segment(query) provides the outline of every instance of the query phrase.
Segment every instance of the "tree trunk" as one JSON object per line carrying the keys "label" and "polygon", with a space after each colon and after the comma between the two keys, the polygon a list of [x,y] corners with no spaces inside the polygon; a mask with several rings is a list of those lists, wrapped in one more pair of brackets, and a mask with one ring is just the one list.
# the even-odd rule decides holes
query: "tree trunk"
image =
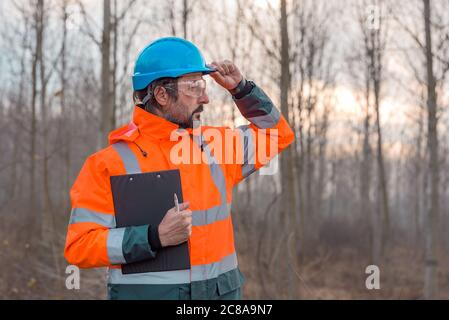
{"label": "tree trunk", "polygon": [[[380,121],[380,113],[379,106],[380,102],[379,93],[379,84],[375,84],[374,97],[375,101],[376,119],[377,143],[377,158],[379,181],[379,191],[381,198],[381,209],[380,209],[382,213],[381,217],[382,225],[382,244],[381,253],[383,257],[386,247],[388,242],[390,226],[389,201],[384,160],[382,142],[382,137]],[[379,82],[376,79],[375,83]]]}
{"label": "tree trunk", "polygon": [[38,66],[40,59],[42,40],[42,35],[40,21],[41,7],[40,5],[41,1],[38,1],[36,9],[34,13],[34,27],[36,36],[35,49],[33,55],[31,76],[32,86],[31,109],[31,114],[30,125],[31,129],[30,134],[30,170],[29,174],[30,184],[30,205],[31,209],[29,213],[27,232],[26,238],[30,241],[35,234],[40,234],[37,227],[38,218],[36,215],[38,211],[38,208],[36,196],[36,162],[37,156],[36,151],[37,129],[37,118],[36,114],[37,100],[38,89],[37,91],[38,79]]}
{"label": "tree trunk", "polygon": [[415,229],[413,242],[417,248],[421,242],[420,228],[421,206],[421,200],[424,196],[422,188],[422,182],[423,172],[422,167],[423,163],[422,152],[422,145],[424,126],[423,120],[420,115],[418,122],[418,135],[416,139],[416,150],[414,162],[413,192],[414,202],[413,210],[414,212],[414,225]]}
{"label": "tree trunk", "polygon": [[183,0],[183,6],[182,17],[183,31],[183,35],[184,39],[187,39],[187,26],[189,11],[188,4],[188,0]]}
{"label": "tree trunk", "polygon": [[64,126],[64,149],[63,160],[64,158],[63,191],[62,201],[63,205],[62,208],[69,210],[71,206],[69,200],[68,191],[70,190],[71,178],[71,153],[72,143],[71,138],[72,134],[71,129],[71,108],[66,106],[66,90],[67,82],[66,78],[67,66],[66,48],[67,42],[67,23],[68,19],[67,6],[67,0],[63,1],[62,16],[62,20],[63,32],[61,54],[61,72],[60,76],[61,86],[61,93],[60,97],[61,101],[61,108],[63,115],[62,117]]}
{"label": "tree trunk", "polygon": [[[287,244],[287,261],[289,261],[288,274],[288,295],[290,299],[296,298],[298,293],[297,288],[297,280],[295,274],[297,269],[296,264],[296,243],[295,239],[297,222],[296,221],[296,207],[294,189],[294,177],[292,167],[292,152],[290,147],[281,155],[281,175],[283,188],[282,195],[284,199],[283,203],[282,218],[282,226],[284,230],[288,230]],[[281,41],[281,66],[280,89],[281,112],[288,121],[289,113],[288,100],[290,85],[290,66],[289,43],[287,13],[287,7],[286,0],[281,0],[281,17],[280,21]]]}
{"label": "tree trunk", "polygon": [[40,106],[42,114],[42,136],[43,140],[42,153],[42,176],[43,204],[41,220],[41,236],[44,244],[47,245],[51,244],[52,232],[53,234],[51,218],[52,206],[50,191],[50,180],[48,166],[48,107],[46,104],[46,96],[47,86],[45,66],[45,60],[43,56],[44,30],[44,0],[38,0],[38,6],[40,23],[40,31],[41,35],[39,40],[41,44],[39,46],[40,86],[41,84],[40,97]]}
{"label": "tree trunk", "polygon": [[111,10],[110,0],[103,0],[103,26],[101,48],[102,63],[101,70],[101,80],[100,123],[100,135],[98,141],[98,147],[107,146],[107,136],[113,128],[113,124],[111,120],[113,116],[113,107],[111,87],[112,78],[110,58],[111,56]]}
{"label": "tree trunk", "polygon": [[424,6],[424,15],[425,43],[427,102],[428,122],[428,139],[429,163],[430,185],[430,205],[426,221],[425,262],[424,295],[425,299],[432,299],[436,298],[438,293],[437,270],[437,252],[439,203],[439,170],[438,155],[437,106],[436,82],[433,67],[432,39],[431,34],[431,9],[429,0],[423,0]]}
{"label": "tree trunk", "polygon": [[110,118],[111,124],[111,129],[115,129],[116,125],[117,99],[117,74],[118,56],[117,58],[118,52],[118,11],[117,0],[113,0],[113,26],[112,30],[113,36],[113,60],[111,74],[112,72],[112,107],[111,120]]}
{"label": "tree trunk", "polygon": [[369,229],[368,236],[372,261],[377,261],[377,256],[376,251],[374,246],[375,242],[374,224],[375,220],[372,215],[370,196],[371,180],[371,170],[372,152],[370,142],[370,81],[367,73],[366,81],[365,86],[366,84],[365,100],[366,100],[363,138],[362,159],[360,177],[360,218],[364,220],[367,216],[369,222],[368,227]]}
{"label": "tree trunk", "polygon": [[371,48],[370,61],[371,79],[374,91],[374,105],[376,116],[375,125],[376,123],[377,141],[377,152],[378,180],[379,195],[381,200],[380,203],[380,212],[381,226],[380,230],[382,239],[381,244],[381,256],[383,256],[387,244],[390,226],[389,201],[386,173],[384,161],[383,150],[382,134],[380,120],[380,96],[382,77],[382,61],[383,49],[380,38],[381,36],[380,26],[379,29],[373,30],[371,32]]}

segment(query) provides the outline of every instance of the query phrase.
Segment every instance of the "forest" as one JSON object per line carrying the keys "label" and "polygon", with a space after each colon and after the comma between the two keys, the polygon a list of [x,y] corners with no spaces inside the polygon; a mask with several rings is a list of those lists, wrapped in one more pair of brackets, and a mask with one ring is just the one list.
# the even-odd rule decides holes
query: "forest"
{"label": "forest", "polygon": [[[449,0],[219,0],[6,0],[0,2],[0,241],[0,299],[106,299],[106,269],[81,269],[80,289],[67,289],[66,284],[68,262],[64,258],[64,249],[71,208],[69,191],[87,157],[107,145],[108,132],[131,121],[133,106],[131,78],[135,60],[142,49],[157,38],[168,36],[182,37],[196,44],[208,62],[227,59],[237,64],[246,79],[251,79],[267,93],[297,134],[294,143],[279,156],[279,172],[273,175],[253,174],[234,189],[232,212],[239,265],[246,279],[243,294],[244,299],[449,299]],[[203,124],[235,127],[246,123],[229,94],[205,76],[210,103],[204,106]],[[367,266],[377,266],[380,274],[380,289],[367,288]]]}

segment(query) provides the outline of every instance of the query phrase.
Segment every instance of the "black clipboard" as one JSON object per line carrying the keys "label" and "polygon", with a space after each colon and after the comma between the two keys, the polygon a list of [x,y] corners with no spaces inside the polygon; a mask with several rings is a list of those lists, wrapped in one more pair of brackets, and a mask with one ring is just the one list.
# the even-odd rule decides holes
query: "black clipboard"
{"label": "black clipboard", "polygon": [[[115,212],[116,226],[120,227],[135,226],[149,224],[156,226],[160,223],[168,210],[174,206],[174,192],[177,196],[180,204],[183,202],[180,174],[178,169],[172,170],[113,176],[110,177]],[[189,254],[188,243],[185,242],[180,245],[165,247],[158,250],[155,258],[138,262],[122,264],[122,274],[178,270],[190,269],[190,258]]]}

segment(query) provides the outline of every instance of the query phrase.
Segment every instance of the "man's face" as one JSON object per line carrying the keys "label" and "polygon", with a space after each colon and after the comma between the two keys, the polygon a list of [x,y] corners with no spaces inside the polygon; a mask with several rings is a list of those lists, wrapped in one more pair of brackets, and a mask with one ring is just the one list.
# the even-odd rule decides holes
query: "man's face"
{"label": "man's face", "polygon": [[166,118],[170,121],[176,123],[183,128],[192,128],[195,121],[200,121],[200,114],[203,110],[203,105],[210,102],[205,89],[205,83],[201,73],[190,73],[178,78],[178,99],[175,101],[170,101],[165,110]]}

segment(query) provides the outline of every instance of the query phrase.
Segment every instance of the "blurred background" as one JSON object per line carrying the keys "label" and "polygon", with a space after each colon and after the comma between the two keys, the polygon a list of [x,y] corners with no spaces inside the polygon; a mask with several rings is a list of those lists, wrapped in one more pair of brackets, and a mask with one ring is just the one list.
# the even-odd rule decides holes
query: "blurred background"
{"label": "blurred background", "polygon": [[[87,156],[106,145],[107,132],[130,121],[132,111],[131,76],[135,59],[142,48],[158,37],[174,35],[193,41],[203,52],[208,61],[227,59],[234,61],[246,77],[253,80],[266,91],[294,128],[297,139],[279,158],[280,169],[277,175],[266,176],[255,173],[234,191],[233,214],[239,263],[246,278],[244,299],[449,299],[449,158],[448,110],[449,104],[449,0],[346,0],[342,1],[304,0],[5,0],[0,3],[0,299],[106,299],[106,269],[81,270],[80,290],[68,290],[65,285],[67,263],[62,255],[71,208],[69,190]],[[208,91],[211,102],[204,109],[203,124],[235,127],[245,123],[228,93],[208,79]],[[380,271],[380,290],[368,290],[365,284],[368,265],[377,265]]]}

